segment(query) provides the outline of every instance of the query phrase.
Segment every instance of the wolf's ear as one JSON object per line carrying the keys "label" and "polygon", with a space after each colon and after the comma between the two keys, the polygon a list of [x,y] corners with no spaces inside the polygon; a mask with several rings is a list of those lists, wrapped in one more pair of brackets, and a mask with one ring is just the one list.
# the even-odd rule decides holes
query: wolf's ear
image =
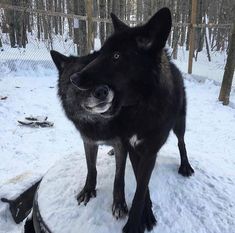
{"label": "wolf's ear", "polygon": [[124,30],[129,28],[129,26],[124,23],[119,19],[118,18],[115,14],[111,13],[110,14],[112,21],[115,33],[116,32],[124,31]]}
{"label": "wolf's ear", "polygon": [[66,63],[69,62],[69,57],[66,56],[56,51],[52,50],[51,49],[50,53],[53,60],[58,70],[59,71],[61,72],[63,70]]}
{"label": "wolf's ear", "polygon": [[137,45],[141,48],[146,49],[146,50],[150,48],[156,48],[160,49],[164,47],[170,32],[172,24],[171,13],[169,9],[167,8],[162,8],[144,25],[141,27],[142,29],[140,34],[136,36]]}

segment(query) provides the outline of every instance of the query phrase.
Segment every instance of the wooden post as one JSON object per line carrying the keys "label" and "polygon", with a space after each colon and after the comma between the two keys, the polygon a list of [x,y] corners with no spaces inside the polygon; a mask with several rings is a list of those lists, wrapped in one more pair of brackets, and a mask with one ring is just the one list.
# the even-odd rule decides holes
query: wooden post
{"label": "wooden post", "polygon": [[88,28],[87,33],[88,33],[87,40],[87,53],[90,53],[93,48],[93,42],[94,44],[93,35],[93,23],[92,19],[93,9],[93,1],[91,0],[86,0],[87,16],[87,30]]}
{"label": "wooden post", "polygon": [[192,4],[191,17],[190,34],[190,40],[189,44],[190,44],[189,52],[188,69],[188,73],[191,74],[192,72],[193,60],[195,39],[195,28],[194,26],[196,22],[196,18],[197,4],[197,0],[192,0]]}

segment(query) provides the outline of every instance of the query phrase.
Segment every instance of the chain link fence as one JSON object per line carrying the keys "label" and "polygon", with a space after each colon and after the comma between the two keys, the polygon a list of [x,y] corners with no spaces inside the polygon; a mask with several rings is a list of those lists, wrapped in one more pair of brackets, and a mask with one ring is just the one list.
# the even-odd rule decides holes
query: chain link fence
{"label": "chain link fence", "polygon": [[[3,0],[0,4],[0,72],[4,74],[19,70],[25,70],[29,69],[36,70],[40,68],[51,69],[55,68],[52,62],[49,51],[52,49],[60,52],[66,55],[82,55],[94,50],[99,49],[106,39],[113,31],[109,13],[113,12],[122,20],[129,25],[132,26],[146,22],[148,18],[163,6],[167,6],[172,10],[173,25],[171,34],[168,40],[168,47],[177,63],[183,62],[187,68],[188,62],[188,51],[190,47],[190,29],[194,28],[195,32],[194,41],[195,47],[193,52],[195,60],[201,60],[202,63],[212,60],[214,68],[211,70],[223,70],[227,56],[226,52],[228,47],[232,22],[234,15],[229,11],[227,18],[222,20],[219,14],[220,9],[214,8],[214,5],[207,6],[209,1],[198,1],[197,9],[199,17],[193,25],[191,22],[191,14],[192,16],[190,1],[160,1],[120,0],[116,1],[102,0],[54,0],[34,1],[28,0],[12,1],[13,4],[6,4],[9,2]],[[223,10],[228,11],[227,6],[223,6]]]}

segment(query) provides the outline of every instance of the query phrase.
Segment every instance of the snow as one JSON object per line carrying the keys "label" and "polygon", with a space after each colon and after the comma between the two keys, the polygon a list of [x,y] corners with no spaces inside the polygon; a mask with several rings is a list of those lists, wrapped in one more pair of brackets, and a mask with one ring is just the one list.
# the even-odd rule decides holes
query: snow
{"label": "snow", "polygon": [[[110,148],[104,146],[100,148],[97,167],[98,173],[97,198],[91,200],[86,207],[82,205],[77,206],[74,197],[83,185],[86,173],[86,166],[83,145],[78,132],[65,116],[56,93],[57,73],[54,66],[45,66],[36,61],[32,67],[22,67],[16,64],[16,70],[12,72],[9,67],[1,65],[0,90],[0,95],[9,97],[5,100],[0,100],[0,144],[1,152],[0,175],[0,197],[15,198],[28,185],[45,173],[56,163],[61,165],[61,159],[69,164],[72,170],[68,175],[60,178],[66,180],[68,189],[58,185],[57,189],[61,190],[57,196],[64,208],[71,210],[52,217],[65,220],[65,227],[69,227],[67,223],[73,223],[75,227],[71,233],[78,229],[76,232],[103,233],[107,232],[120,233],[127,219],[117,221],[112,216],[111,210],[114,173],[114,158],[106,155]],[[189,158],[195,170],[195,175],[190,178],[181,177],[177,172],[179,164],[179,156],[176,137],[172,133],[166,144],[160,151],[150,184],[151,195],[153,202],[153,210],[159,222],[152,232],[159,233],[233,233],[235,228],[235,202],[234,198],[235,188],[235,131],[235,89],[231,90],[231,106],[224,106],[217,100],[220,87],[208,79],[213,79],[214,75],[221,77],[218,70],[222,73],[222,58],[218,57],[218,62],[211,65],[206,62],[200,64],[202,68],[195,66],[197,75],[203,75],[199,72],[204,72],[206,77],[202,83],[195,81],[194,77],[187,75],[185,82],[188,99],[188,112],[186,138],[186,142]],[[21,233],[22,224],[16,225],[13,221],[7,204],[0,202],[0,233]],[[55,122],[53,128],[31,128],[19,125],[17,121],[31,115],[38,115],[47,116],[49,121]],[[134,178],[129,160],[126,171],[126,196],[128,207],[130,208],[135,188]],[[179,58],[178,64],[181,69],[185,71],[185,62]],[[45,214],[52,216],[55,208]],[[72,199],[63,198],[68,196]],[[217,70],[212,72],[217,66]]]}
{"label": "snow", "polygon": [[[190,179],[184,178],[177,174],[178,159],[166,153],[159,156],[157,167],[154,171],[150,187],[152,197],[154,213],[158,216],[158,226],[152,231],[157,233],[164,232],[190,232],[194,233],[213,232],[231,232],[234,226],[234,222],[231,203],[232,197],[227,187],[232,185],[232,180],[221,177],[217,177],[209,171],[205,171],[193,158],[194,167],[196,168],[197,174]],[[83,187],[86,176],[85,157],[74,154],[68,156],[57,164],[47,173],[40,186],[38,200],[42,217],[47,220],[48,226],[54,233],[65,232],[75,233],[79,231],[93,233],[100,232],[104,233],[115,232],[120,232],[126,220],[117,220],[111,215],[112,195],[112,188],[115,166],[114,158],[103,154],[98,161],[98,168],[99,176],[97,187],[98,190],[96,198],[91,200],[86,206],[83,205],[77,206],[76,195]],[[127,203],[130,208],[135,188],[134,176],[129,161],[128,161],[126,177],[127,182],[126,189]],[[224,184],[218,188],[218,182]]]}
{"label": "snow", "polygon": [[[217,84],[223,83],[222,82],[223,76],[226,63],[227,55],[225,52],[215,52],[217,51],[210,52],[211,54],[212,63],[208,61],[207,55],[205,50],[201,51],[203,52],[198,53],[198,61],[193,60],[193,65],[192,72],[196,78],[200,81],[205,81],[206,79],[213,80]],[[188,71],[188,61],[189,51],[185,51],[185,47],[178,47],[178,56],[177,60],[174,60],[178,67],[180,67],[182,72],[187,73]],[[234,87],[235,85],[235,74],[234,72],[233,85]]]}

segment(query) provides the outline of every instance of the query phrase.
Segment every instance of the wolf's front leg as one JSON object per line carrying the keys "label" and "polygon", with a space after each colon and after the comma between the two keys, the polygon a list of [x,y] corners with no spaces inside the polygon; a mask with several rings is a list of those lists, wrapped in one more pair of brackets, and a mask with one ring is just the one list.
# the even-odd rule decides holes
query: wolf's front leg
{"label": "wolf's front leg", "polygon": [[[150,198],[149,188],[147,190],[145,198],[145,204],[142,217],[142,221],[148,231],[152,230],[155,225],[156,225],[157,221],[153,213],[152,208],[152,202]],[[132,164],[133,170],[136,178],[137,180],[138,172],[138,167],[140,159],[140,157],[133,148],[129,148],[129,154],[130,160]]]}
{"label": "wolf's front leg", "polygon": [[[137,186],[135,194],[129,214],[129,218],[126,224],[123,229],[123,233],[144,233],[145,229],[151,230],[156,223],[156,221],[151,209],[152,205],[149,195],[148,186],[152,171],[155,165],[156,155],[151,156],[147,155],[145,156],[140,156],[139,159],[138,164],[136,164],[137,167],[133,167],[136,174]],[[136,166],[134,165],[132,162],[132,165]]]}
{"label": "wolf's front leg", "polygon": [[77,200],[79,205],[82,201],[86,205],[89,201],[91,197],[95,197],[96,195],[96,181],[97,175],[96,164],[98,148],[98,145],[88,142],[84,142],[85,154],[86,154],[87,170],[87,176],[85,185],[81,192],[77,195]]}
{"label": "wolf's front leg", "polygon": [[116,170],[114,183],[113,194],[113,199],[112,212],[114,216],[118,219],[118,218],[122,218],[126,216],[128,212],[128,210],[125,199],[125,194],[124,190],[125,184],[124,177],[125,179],[125,168],[126,164],[127,150],[122,142],[119,141],[114,144],[114,151],[116,163]]}

